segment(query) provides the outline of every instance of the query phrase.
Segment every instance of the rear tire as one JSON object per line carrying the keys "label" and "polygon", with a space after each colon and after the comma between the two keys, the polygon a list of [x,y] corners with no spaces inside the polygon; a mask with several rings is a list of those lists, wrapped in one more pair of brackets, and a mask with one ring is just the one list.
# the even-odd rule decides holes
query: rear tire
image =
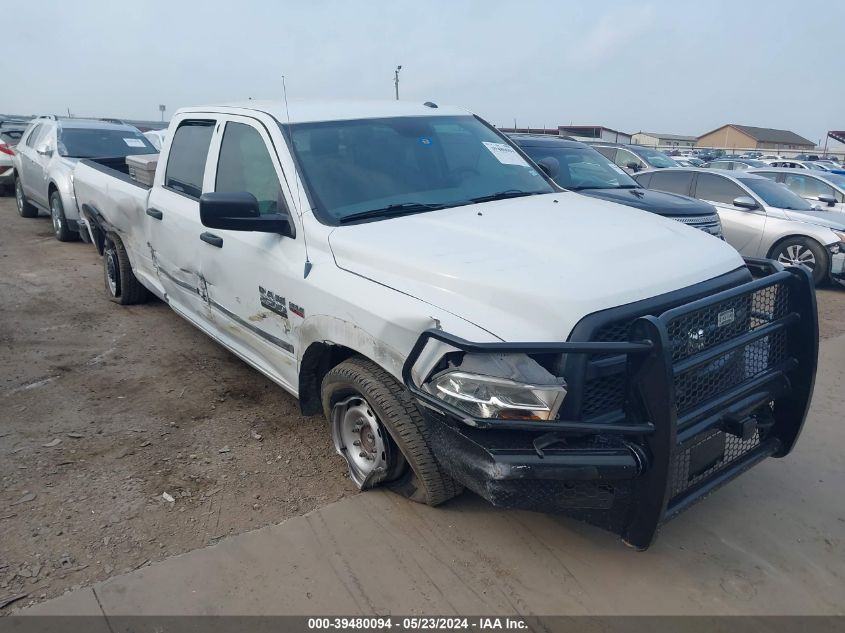
{"label": "rear tire", "polygon": [[24,193],[19,177],[15,177],[15,190],[16,204],[19,215],[26,218],[33,218],[38,216],[38,210],[35,206],[28,202]]}
{"label": "rear tire", "polygon": [[104,282],[106,294],[110,300],[121,305],[130,305],[143,303],[148,300],[149,294],[146,288],[138,281],[133,272],[124,247],[118,237],[107,236],[103,252],[104,274]]}
{"label": "rear tire", "polygon": [[78,232],[72,230],[68,227],[68,223],[64,213],[63,204],[59,192],[54,190],[50,196],[50,213],[56,239],[62,242],[78,241],[79,237]]}
{"label": "rear tire", "polygon": [[[443,470],[431,452],[427,427],[416,405],[408,398],[405,389],[388,373],[370,360],[360,357],[353,357],[341,363],[329,371],[323,380],[321,390],[323,410],[331,424],[337,452],[347,460],[351,479],[362,489],[381,483],[398,493],[414,501],[434,506],[441,504],[459,494],[463,488]],[[354,431],[362,430],[362,444],[348,446],[349,430],[345,432],[338,428],[339,407],[354,406],[360,410],[360,421]],[[382,471],[368,478],[366,470],[356,458],[359,451],[365,451],[384,445],[384,455],[371,454],[377,464],[381,458]],[[382,443],[375,446],[365,446],[367,432],[373,430]]]}
{"label": "rear tire", "polygon": [[771,258],[786,266],[802,264],[810,268],[815,286],[819,286],[827,280],[830,267],[829,257],[825,248],[813,239],[800,236],[788,238],[777,244],[770,254]]}

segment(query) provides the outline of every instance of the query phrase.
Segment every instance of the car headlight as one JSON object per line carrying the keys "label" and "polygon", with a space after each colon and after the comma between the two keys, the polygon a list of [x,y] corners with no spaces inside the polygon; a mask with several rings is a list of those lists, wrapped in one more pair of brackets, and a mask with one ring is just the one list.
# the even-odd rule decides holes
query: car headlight
{"label": "car headlight", "polygon": [[507,379],[460,371],[449,371],[436,377],[426,386],[433,395],[475,417],[502,420],[545,421],[554,420],[567,392],[565,384],[534,385]]}
{"label": "car headlight", "polygon": [[841,231],[833,230],[831,231],[840,239],[840,244],[836,244],[831,246],[831,252],[835,253],[844,249],[842,243],[845,242],[845,232]]}

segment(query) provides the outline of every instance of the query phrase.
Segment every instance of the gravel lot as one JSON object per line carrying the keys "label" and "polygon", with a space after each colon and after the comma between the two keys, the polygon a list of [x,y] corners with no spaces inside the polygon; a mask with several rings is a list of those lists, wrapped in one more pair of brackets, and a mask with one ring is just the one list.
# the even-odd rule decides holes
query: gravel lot
{"label": "gravel lot", "polygon": [[[0,350],[0,597],[29,594],[13,606],[20,607],[158,560],[210,544],[219,538],[281,521],[355,493],[340,458],[335,455],[324,419],[299,415],[295,400],[158,302],[129,308],[112,304],[103,296],[101,262],[91,245],[55,242],[47,216],[29,220],[18,217],[11,197],[0,199]],[[845,333],[845,289],[831,288],[818,293],[823,338]]]}

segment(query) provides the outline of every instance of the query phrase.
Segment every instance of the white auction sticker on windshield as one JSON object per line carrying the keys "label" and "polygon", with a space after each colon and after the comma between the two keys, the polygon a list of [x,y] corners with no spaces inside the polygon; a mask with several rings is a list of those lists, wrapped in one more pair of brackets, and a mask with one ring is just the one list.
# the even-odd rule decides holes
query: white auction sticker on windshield
{"label": "white auction sticker on windshield", "polygon": [[124,142],[130,147],[138,147],[142,148],[147,147],[141,139],[133,138],[123,138]]}
{"label": "white auction sticker on windshield", "polygon": [[485,146],[502,164],[519,165],[528,167],[528,163],[511,147],[505,143],[483,142]]}

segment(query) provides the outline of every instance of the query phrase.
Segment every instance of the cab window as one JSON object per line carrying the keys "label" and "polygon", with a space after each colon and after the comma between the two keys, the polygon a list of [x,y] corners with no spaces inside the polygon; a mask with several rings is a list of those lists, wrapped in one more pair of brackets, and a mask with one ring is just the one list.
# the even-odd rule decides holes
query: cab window
{"label": "cab window", "polygon": [[170,149],[165,176],[165,187],[193,198],[199,198],[202,193],[203,178],[211,139],[214,128],[214,121],[202,120],[186,120],[180,124],[173,136]]}
{"label": "cab window", "polygon": [[788,174],[785,179],[784,184],[795,193],[806,198],[816,198],[820,195],[826,195],[835,196],[834,188],[810,176]]}
{"label": "cab window", "polygon": [[43,130],[44,126],[43,123],[37,125],[31,130],[26,139],[24,144],[28,147],[33,147],[37,139]]}
{"label": "cab window", "polygon": [[629,165],[636,165],[636,169],[639,169],[643,167],[642,161],[631,152],[620,148],[618,150],[615,162],[621,167],[631,169],[633,168]]}
{"label": "cab window", "polygon": [[248,192],[256,197],[260,214],[273,214],[285,211],[285,205],[275,167],[264,140],[256,129],[246,124],[229,122],[225,128],[218,161],[215,189],[218,192]]}

